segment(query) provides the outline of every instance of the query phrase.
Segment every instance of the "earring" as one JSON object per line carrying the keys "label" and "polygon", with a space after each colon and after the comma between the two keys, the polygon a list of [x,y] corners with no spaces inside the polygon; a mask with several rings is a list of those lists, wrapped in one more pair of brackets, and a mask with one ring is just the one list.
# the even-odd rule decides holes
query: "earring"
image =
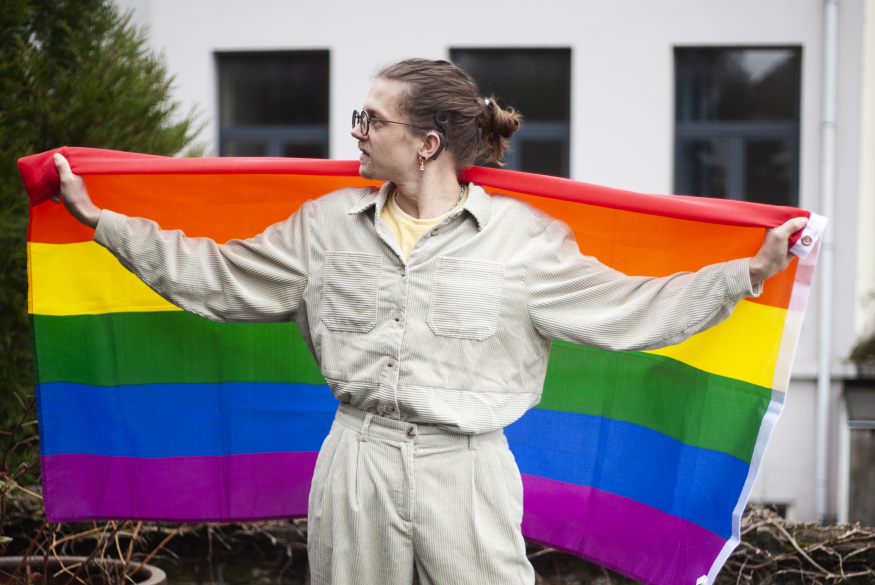
{"label": "earring", "polygon": [[420,171],[424,171],[424,163],[425,161],[424,157],[420,156],[419,157],[420,167]]}

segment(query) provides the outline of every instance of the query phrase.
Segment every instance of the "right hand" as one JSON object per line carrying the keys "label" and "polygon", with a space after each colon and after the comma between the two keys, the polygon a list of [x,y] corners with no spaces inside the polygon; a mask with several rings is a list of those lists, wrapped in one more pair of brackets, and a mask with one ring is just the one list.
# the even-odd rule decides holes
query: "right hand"
{"label": "right hand", "polygon": [[60,193],[50,199],[58,203],[62,201],[69,213],[81,223],[95,230],[102,210],[93,204],[87,191],[85,183],[81,176],[73,174],[68,161],[61,154],[56,153],[53,158],[55,165],[60,177]]}
{"label": "right hand", "polygon": [[767,230],[761,247],[757,254],[750,259],[749,267],[751,284],[755,285],[786,269],[795,256],[789,252],[789,237],[806,226],[808,218],[804,217],[796,217],[775,228]]}

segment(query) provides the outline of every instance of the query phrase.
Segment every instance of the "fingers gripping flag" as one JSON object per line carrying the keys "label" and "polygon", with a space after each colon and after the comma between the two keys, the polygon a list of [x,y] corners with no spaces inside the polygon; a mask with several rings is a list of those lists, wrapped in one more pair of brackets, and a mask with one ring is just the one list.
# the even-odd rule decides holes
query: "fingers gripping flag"
{"label": "fingers gripping flag", "polygon": [[[711,583],[739,539],[740,520],[772,429],[782,409],[824,219],[797,209],[691,197],[644,195],[550,177],[473,167],[462,176],[492,192],[518,197],[565,221],[573,229],[582,252],[630,275],[661,276],[755,254],[766,230],[798,215],[810,215],[809,225],[791,240],[796,258],[787,270],[769,279],[760,298],[742,300],[729,320],[678,345],[648,352],[611,352],[554,340],[541,403],[505,430],[523,477],[525,538],[589,559],[652,585]],[[28,243],[29,304],[35,349],[44,502],[50,522],[113,519],[224,522],[304,516],[317,451],[331,424],[337,405],[295,324],[219,324],[179,310],[144,285],[92,240],[93,232],[74,221],[59,204],[42,203],[59,190],[51,151],[19,160],[20,172],[32,201]],[[305,201],[343,187],[372,184],[357,175],[357,162],[283,159],[176,159],[80,148],[63,148],[74,173],[82,175],[97,206],[156,220],[164,228],[222,241],[253,236],[292,213]]]}

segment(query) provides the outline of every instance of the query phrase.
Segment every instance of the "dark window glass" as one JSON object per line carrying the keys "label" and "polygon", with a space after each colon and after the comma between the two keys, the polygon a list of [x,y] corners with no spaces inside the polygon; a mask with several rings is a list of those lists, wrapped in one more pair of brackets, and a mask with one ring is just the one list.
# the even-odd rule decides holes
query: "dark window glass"
{"label": "dark window glass", "polygon": [[875,383],[871,378],[845,381],[845,394],[847,409],[848,426],[850,427],[850,452],[849,521],[862,523],[867,526],[875,526]]}
{"label": "dark window glass", "polygon": [[249,143],[233,141],[227,141],[222,143],[221,148],[221,156],[240,157],[262,157],[266,156],[266,151],[265,144],[261,143]]}
{"label": "dark window glass", "polygon": [[571,53],[569,49],[452,49],[451,59],[475,78],[482,95],[494,94],[505,104],[513,106],[522,112],[527,120],[567,121],[569,117],[570,75],[570,61]]}
{"label": "dark window glass", "polygon": [[292,156],[324,158],[328,156],[329,90],[329,51],[287,51],[276,52],[217,53],[219,80],[219,111],[221,152],[222,156]]}
{"label": "dark window glass", "polygon": [[801,48],[676,48],[675,53],[676,77],[676,120],[675,191],[683,194],[743,200],[780,205],[797,205],[798,195],[800,85],[801,77]]}
{"label": "dark window glass", "polygon": [[524,115],[523,125],[511,141],[512,152],[505,155],[505,168],[550,175],[568,177],[569,172],[571,49],[450,49],[451,59],[471,74],[477,82],[480,94],[484,96],[495,95],[502,106],[512,106]]}
{"label": "dark window glass", "polygon": [[726,181],[727,177],[728,155],[727,144],[725,140],[692,140],[684,142],[681,155],[684,166],[689,169],[685,191],[707,197],[726,198],[727,194],[727,188]]}
{"label": "dark window glass", "polygon": [[283,156],[291,158],[327,158],[327,152],[325,152],[325,145],[316,143],[317,144],[285,144]]}
{"label": "dark window glass", "polygon": [[875,382],[867,381],[855,381],[846,384],[846,397],[848,413],[848,419],[851,425],[861,428],[870,425],[875,429]]}
{"label": "dark window glass", "polygon": [[328,51],[303,51],[294,52],[219,54],[218,59],[220,76],[220,118],[222,126],[328,124],[329,86]]}
{"label": "dark window glass", "polygon": [[850,452],[849,521],[853,523],[859,522],[865,526],[875,526],[875,428],[870,427],[866,428],[861,427],[850,430]]}
{"label": "dark window glass", "polygon": [[785,204],[791,199],[792,146],[789,140],[747,140],[746,145],[746,179],[745,190],[746,200],[760,203],[775,204]]}
{"label": "dark window glass", "polygon": [[520,170],[527,172],[547,175],[562,176],[562,142],[557,140],[521,140],[518,145],[519,153],[522,159]]}
{"label": "dark window glass", "polygon": [[796,120],[799,116],[799,93],[801,69],[801,52],[797,49],[695,49],[678,50],[676,59],[677,73],[677,117],[678,121],[735,120]]}

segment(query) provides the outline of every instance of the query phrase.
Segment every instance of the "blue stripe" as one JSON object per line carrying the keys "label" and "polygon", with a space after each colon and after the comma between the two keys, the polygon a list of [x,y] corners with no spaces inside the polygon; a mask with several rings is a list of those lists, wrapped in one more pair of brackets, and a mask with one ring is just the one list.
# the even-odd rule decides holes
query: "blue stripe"
{"label": "blue stripe", "polygon": [[735,457],[720,452],[684,444],[666,435],[636,424],[595,416],[547,410],[534,409],[506,429],[507,438],[522,473],[595,488],[623,496],[692,522],[726,539],[732,536],[732,515],[748,473],[749,466]]}
{"label": "blue stripe", "polygon": [[103,387],[60,382],[41,384],[38,389],[41,407],[41,444],[44,456],[68,453],[149,458],[180,456],[213,456],[265,452],[318,451],[331,426],[338,403],[326,385],[267,383],[156,384]]}
{"label": "blue stripe", "polygon": [[[331,425],[337,403],[327,386],[271,383],[166,384],[102,387],[60,382],[39,385],[43,455],[73,453],[148,458],[182,456],[213,456],[263,452],[318,451]],[[728,454],[687,445],[643,426],[601,417],[556,411],[534,409],[505,430],[522,473],[595,488],[627,497],[702,526],[727,540],[731,535],[731,517],[748,472],[747,464]]]}

